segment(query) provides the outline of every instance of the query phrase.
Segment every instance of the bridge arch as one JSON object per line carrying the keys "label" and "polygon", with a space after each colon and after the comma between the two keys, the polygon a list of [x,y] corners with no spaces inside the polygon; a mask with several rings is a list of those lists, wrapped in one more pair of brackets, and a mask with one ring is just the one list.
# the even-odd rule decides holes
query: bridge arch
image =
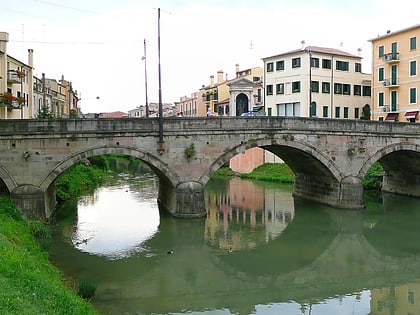
{"label": "bridge arch", "polygon": [[155,156],[149,153],[135,148],[119,146],[99,146],[97,147],[78,152],[69,156],[51,170],[47,176],[41,181],[39,187],[44,190],[47,190],[57,177],[65,171],[69,167],[77,163],[78,162],[93,156],[108,154],[123,154],[136,157],[146,163],[156,174],[159,178],[161,182],[167,183],[173,185],[179,181],[179,175],[171,169],[168,165]]}
{"label": "bridge arch", "polygon": [[359,176],[363,177],[371,166],[376,162],[380,162],[384,170],[382,189],[384,191],[402,194],[409,196],[413,196],[418,197],[419,195],[417,188],[420,183],[420,145],[409,143],[394,143],[380,149],[371,155],[365,162],[359,171]]}
{"label": "bridge arch", "polygon": [[[233,157],[249,149],[257,147],[267,150],[280,157],[292,170],[296,174],[311,160],[311,166],[316,165],[316,167],[311,170],[320,176],[329,176],[338,182],[340,182],[346,177],[340,170],[336,163],[320,150],[319,149],[304,142],[292,141],[287,137],[285,139],[262,139],[257,139],[244,142],[232,148],[228,151],[218,157],[213,163],[206,173],[200,178],[199,182],[205,185],[217,170],[228,162]],[[299,159],[305,160],[301,162],[298,162]]]}
{"label": "bridge arch", "polygon": [[4,166],[0,164],[0,179],[3,180],[4,183],[9,191],[10,192],[18,186],[14,178],[7,170]]}

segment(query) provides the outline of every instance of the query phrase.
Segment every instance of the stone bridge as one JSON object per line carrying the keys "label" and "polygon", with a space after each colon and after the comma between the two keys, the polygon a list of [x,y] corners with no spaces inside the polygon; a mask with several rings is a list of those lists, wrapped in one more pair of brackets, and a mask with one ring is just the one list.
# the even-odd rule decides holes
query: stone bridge
{"label": "stone bridge", "polygon": [[[259,147],[278,155],[295,172],[294,196],[342,208],[359,209],[364,207],[362,179],[374,162],[379,161],[385,170],[383,185],[383,191],[420,197],[420,124],[310,118],[262,117],[223,117],[211,118],[202,117],[198,118],[165,118],[160,125],[158,119],[69,119],[37,120],[3,120],[0,124],[0,177],[9,191],[14,204],[28,217],[49,218],[55,207],[54,180],[69,167],[80,161],[95,155],[116,153],[133,156],[143,161],[152,168],[159,178],[158,203],[173,215],[180,217],[199,217],[205,215],[204,186],[214,173],[236,155],[254,147]],[[193,156],[187,157],[184,150],[192,144],[196,147]]]}

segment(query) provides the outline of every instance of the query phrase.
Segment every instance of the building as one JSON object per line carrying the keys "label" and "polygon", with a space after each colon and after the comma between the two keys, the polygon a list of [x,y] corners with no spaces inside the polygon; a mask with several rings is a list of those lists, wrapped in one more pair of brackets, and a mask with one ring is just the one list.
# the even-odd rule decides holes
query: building
{"label": "building", "polygon": [[214,81],[214,75],[210,76],[210,84],[206,86],[203,85],[200,90],[205,106],[205,111],[209,110],[219,115],[232,116],[240,116],[242,113],[250,111],[257,106],[261,106],[261,98],[257,97],[262,95],[262,81],[263,69],[260,67],[256,67],[243,70],[239,70],[239,65],[236,64],[235,78],[229,80],[227,74],[224,78],[224,73],[221,69],[217,73],[217,82]]}
{"label": "building", "polygon": [[420,109],[418,94],[420,89],[419,64],[420,60],[417,48],[417,37],[420,37],[420,24],[419,24],[394,32],[389,31],[384,35],[369,40],[372,44],[373,86],[372,102],[373,110],[373,119],[383,121],[392,121],[415,122],[419,121],[418,113]]}
{"label": "building", "polygon": [[[175,105],[171,103],[162,103],[162,109],[163,117],[175,117],[177,116],[177,112],[176,105]],[[137,118],[146,117],[146,108],[144,105],[140,105],[140,106],[134,109],[128,111],[128,117],[131,118]],[[149,103],[148,105],[149,117],[151,118],[160,116],[159,115],[159,103]]]}
{"label": "building", "polygon": [[184,117],[196,117],[205,116],[206,112],[205,105],[203,100],[202,93],[198,91],[195,91],[189,96],[185,96],[181,97],[179,102],[175,102],[177,110],[177,116]]}
{"label": "building", "polygon": [[371,75],[362,72],[361,57],[337,49],[311,46],[299,49],[264,58],[264,68],[265,104],[268,115],[279,116],[290,116],[336,118],[362,118],[362,108],[370,108],[371,92]]}
{"label": "building", "polygon": [[27,64],[12,57],[7,54],[7,44],[9,40],[9,35],[5,32],[0,32],[0,119],[18,119],[31,118],[33,114],[32,110],[33,106],[33,52],[32,48],[28,50],[28,62]]}

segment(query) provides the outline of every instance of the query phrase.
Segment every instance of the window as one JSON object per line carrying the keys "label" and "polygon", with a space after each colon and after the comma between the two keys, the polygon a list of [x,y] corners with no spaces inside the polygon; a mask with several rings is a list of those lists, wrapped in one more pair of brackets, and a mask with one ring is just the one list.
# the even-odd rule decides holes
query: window
{"label": "window", "polygon": [[267,85],[266,88],[266,95],[273,95],[273,85]]}
{"label": "window", "polygon": [[357,119],[359,118],[359,108],[355,108],[354,111],[354,118]]}
{"label": "window", "polygon": [[277,61],[276,64],[276,71],[283,70],[284,70],[284,60],[280,60],[282,61]]}
{"label": "window", "polygon": [[278,116],[300,116],[300,103],[298,102],[296,103],[283,103],[277,104],[277,108]]}
{"label": "window", "polygon": [[355,63],[355,72],[361,73],[362,71],[362,67],[361,63]]}
{"label": "window", "polygon": [[319,81],[312,81],[311,84],[311,91],[317,93],[319,93]]}
{"label": "window", "polygon": [[384,56],[384,46],[379,46],[378,53],[380,58]]}
{"label": "window", "polygon": [[347,71],[349,71],[349,63],[344,61],[341,61],[337,60],[336,63],[336,70]]}
{"label": "window", "polygon": [[410,61],[410,68],[409,73],[410,71],[410,76],[415,76],[416,74],[416,61]]}
{"label": "window", "polygon": [[346,95],[350,95],[351,93],[351,85],[349,84],[343,84],[343,94]]}
{"label": "window", "polygon": [[354,85],[353,90],[354,88],[354,90],[353,94],[359,96],[361,96],[361,85]]}
{"label": "window", "polygon": [[292,93],[299,93],[300,91],[300,81],[296,81],[292,82]]}
{"label": "window", "polygon": [[416,48],[416,37],[412,37],[411,39],[410,37],[410,50],[415,50]]}
{"label": "window", "polygon": [[292,61],[292,68],[299,68],[301,65],[301,58],[299,57],[297,58],[293,58]]}
{"label": "window", "polygon": [[343,84],[339,83],[335,83],[334,86],[334,94],[343,94]]}
{"label": "window", "polygon": [[273,62],[270,62],[266,64],[266,71],[269,72],[273,72]]}
{"label": "window", "polygon": [[330,83],[328,82],[322,82],[322,93],[326,93],[329,94],[330,92]]}
{"label": "window", "polygon": [[384,68],[379,68],[378,71],[378,81],[384,81]]}
{"label": "window", "polygon": [[328,106],[325,106],[324,104],[323,109],[323,117],[326,118],[328,117]]}
{"label": "window", "polygon": [[319,58],[311,58],[311,67],[318,68],[319,68]]}
{"label": "window", "polygon": [[369,86],[363,86],[362,88],[363,96],[369,96],[370,98],[371,94],[371,87]]}
{"label": "window", "polygon": [[384,94],[385,93],[381,92],[379,93],[378,94],[378,105],[379,107],[384,106]]}
{"label": "window", "polygon": [[284,83],[278,83],[280,84],[276,84],[276,94],[284,94]]}
{"label": "window", "polygon": [[335,118],[340,118],[340,107],[335,107]]}
{"label": "window", "polygon": [[325,69],[331,69],[331,60],[329,59],[322,59],[322,68]]}
{"label": "window", "polygon": [[410,104],[415,104],[417,103],[416,88],[410,88],[409,92],[410,94]]}
{"label": "window", "polygon": [[343,112],[344,110],[343,114],[344,118],[349,118],[349,108],[348,107],[344,107]]}

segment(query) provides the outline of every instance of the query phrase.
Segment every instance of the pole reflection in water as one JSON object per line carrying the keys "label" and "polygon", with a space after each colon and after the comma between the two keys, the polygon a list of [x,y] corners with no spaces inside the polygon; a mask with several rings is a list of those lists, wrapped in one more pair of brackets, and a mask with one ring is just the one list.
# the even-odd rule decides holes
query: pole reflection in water
{"label": "pole reflection in water", "polygon": [[[92,279],[98,286],[92,302],[99,311],[112,314],[308,314],[419,314],[420,286],[420,244],[417,240],[420,226],[419,200],[384,194],[383,200],[367,199],[366,211],[346,211],[291,198],[292,187],[270,183],[258,183],[238,179],[226,180],[211,180],[206,187],[207,218],[180,220],[157,210],[156,201],[158,182],[141,174],[134,178],[123,178],[124,186],[103,188],[96,193],[98,209],[80,207],[77,219],[58,221],[56,237],[50,251],[52,260],[66,275],[79,279]],[[136,196],[137,204],[128,207],[125,202],[129,195]],[[167,255],[168,249],[174,249],[174,254]],[[88,239],[87,244],[76,243]]]}

